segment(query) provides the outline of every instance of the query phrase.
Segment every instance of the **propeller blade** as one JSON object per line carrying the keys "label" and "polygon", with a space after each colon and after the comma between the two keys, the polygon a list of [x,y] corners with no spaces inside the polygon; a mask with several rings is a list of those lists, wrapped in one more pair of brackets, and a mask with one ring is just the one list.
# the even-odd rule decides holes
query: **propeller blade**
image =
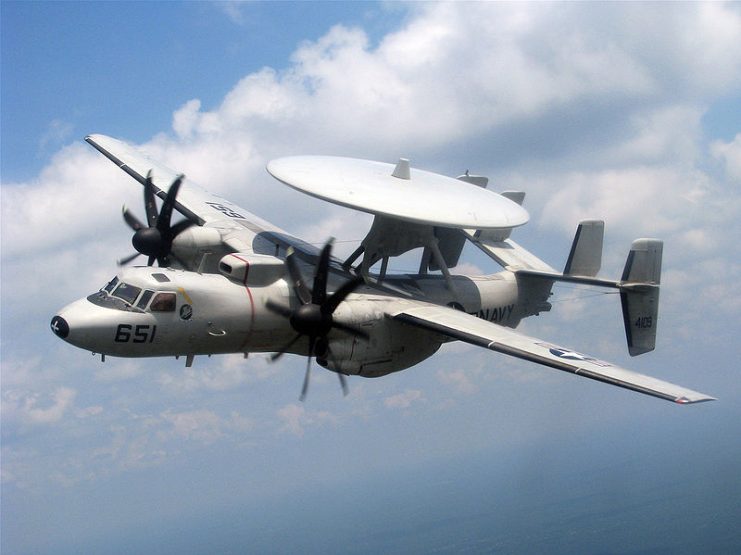
{"label": "propeller blade", "polygon": [[124,206],[122,210],[123,217],[125,221],[129,226],[132,230],[137,231],[145,227],[143,223],[135,216]]}
{"label": "propeller blade", "polygon": [[295,256],[295,251],[289,247],[286,258],[286,263],[295,293],[299,298],[303,304],[307,304],[311,302],[312,294],[309,290],[304,281]]}
{"label": "propeller blade", "polygon": [[338,372],[337,374],[339,378],[340,384],[343,392],[343,396],[345,396],[346,397],[349,393],[349,389],[346,378],[344,374]]}
{"label": "propeller blade", "polygon": [[156,227],[162,234],[169,233],[170,229],[170,222],[173,208],[180,187],[185,176],[181,174],[175,180],[170,187],[156,221]]}
{"label": "propeller blade", "polygon": [[138,252],[117,261],[118,266],[124,266],[126,265],[139,256],[141,255]]}
{"label": "propeller blade", "polygon": [[322,306],[322,312],[325,314],[332,314],[337,308],[346,298],[351,293],[365,282],[362,277],[356,277],[346,282],[331,296],[330,296]]}
{"label": "propeller blade", "polygon": [[173,226],[170,230],[173,239],[181,233],[186,230],[195,225],[193,221],[187,219],[179,222]]}
{"label": "propeller blade", "polygon": [[154,263],[157,259],[157,257],[155,256],[149,256],[147,266],[153,266]]}
{"label": "propeller blade", "polygon": [[330,238],[324,246],[318,260],[312,290],[312,303],[319,305],[323,305],[326,299],[327,284],[330,258],[332,246],[334,239]]}
{"label": "propeller blade", "polygon": [[158,218],[158,214],[155,197],[154,187],[152,181],[152,170],[148,171],[144,185],[144,200],[147,219],[149,227],[155,227]]}
{"label": "propeller blade", "polygon": [[281,357],[301,338],[301,334],[297,334],[292,340],[277,352],[271,355],[270,360],[273,362],[277,360]]}
{"label": "propeller blade", "polygon": [[327,349],[328,355],[331,360],[339,379],[342,390],[345,397],[349,394],[349,389],[347,381],[346,376],[339,371],[340,366],[337,361],[331,349]]}
{"label": "propeller blade", "polygon": [[314,349],[316,339],[315,336],[309,336],[309,353],[307,359],[307,365],[301,392],[300,399],[301,403],[305,401],[307,395],[309,384],[312,360]]}
{"label": "propeller blade", "polygon": [[286,318],[291,318],[292,312],[289,308],[279,304],[275,303],[270,300],[266,300],[266,308],[272,312],[279,315],[283,316]]}

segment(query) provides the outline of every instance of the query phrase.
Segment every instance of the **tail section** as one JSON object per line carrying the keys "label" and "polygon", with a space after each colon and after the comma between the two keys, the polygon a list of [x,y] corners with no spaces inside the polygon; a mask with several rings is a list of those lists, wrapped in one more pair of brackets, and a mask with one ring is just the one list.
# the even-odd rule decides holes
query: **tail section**
{"label": "tail section", "polygon": [[626,335],[630,356],[636,356],[654,350],[658,320],[659,292],[663,246],[663,242],[656,239],[638,239],[633,242],[626,263],[620,285],[620,294]]}
{"label": "tail section", "polygon": [[596,277],[601,265],[604,225],[603,221],[589,220],[579,224],[563,273],[559,273],[543,263],[538,265],[523,257],[526,251],[508,240],[498,249],[488,246],[491,256],[516,273],[518,279],[541,281],[549,286],[555,282],[566,282],[619,289],[620,293],[626,337],[630,356],[635,356],[654,350],[655,346],[658,317],[659,295],[663,242],[656,239],[638,239],[633,242],[626,262],[622,277],[619,281]]}
{"label": "tail section", "polygon": [[600,269],[601,265],[604,230],[604,221],[590,220],[580,222],[564,269],[563,274],[567,275],[584,276],[592,277],[596,276]]}

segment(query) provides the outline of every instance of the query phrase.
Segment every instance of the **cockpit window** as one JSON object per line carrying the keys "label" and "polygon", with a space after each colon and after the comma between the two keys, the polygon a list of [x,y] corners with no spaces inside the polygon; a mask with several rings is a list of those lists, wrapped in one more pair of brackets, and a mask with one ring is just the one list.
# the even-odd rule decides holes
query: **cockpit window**
{"label": "cockpit window", "polygon": [[150,311],[155,312],[170,312],[175,310],[176,306],[176,297],[175,293],[167,292],[159,293],[154,297],[150,306]]}
{"label": "cockpit window", "polygon": [[154,294],[154,292],[150,290],[144,290],[136,306],[140,309],[144,310],[147,304]]}
{"label": "cockpit window", "polygon": [[119,281],[117,277],[115,277],[102,289],[105,291],[110,294],[118,283],[118,281]]}
{"label": "cockpit window", "polygon": [[121,299],[130,304],[134,302],[141,292],[141,288],[130,285],[122,281],[115,289],[112,294],[113,296]]}

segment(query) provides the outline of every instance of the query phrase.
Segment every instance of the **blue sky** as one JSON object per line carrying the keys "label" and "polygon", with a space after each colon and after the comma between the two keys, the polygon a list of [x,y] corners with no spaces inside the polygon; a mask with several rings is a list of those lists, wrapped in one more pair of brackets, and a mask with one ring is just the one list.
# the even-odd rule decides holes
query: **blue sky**
{"label": "blue sky", "polygon": [[38,170],[60,144],[86,133],[104,120],[117,120],[115,132],[134,140],[145,140],[169,125],[173,106],[180,105],[197,94],[207,108],[218,103],[239,78],[264,66],[282,67],[300,42],[319,38],[333,22],[364,23],[371,34],[389,24],[395,9],[385,10],[371,3],[329,2],[263,2],[242,6],[220,3],[118,2],[10,2],[3,4],[3,130],[16,140],[2,142],[3,173],[10,179]]}
{"label": "blue sky", "polygon": [[[741,382],[737,371],[741,268],[741,15],[738,4],[148,3],[2,2],[1,9],[2,319],[2,550],[15,553],[132,552],[295,551],[374,552],[485,551],[630,552],[734,551],[741,543],[732,523],[738,520]],[[718,401],[685,408],[460,345],[450,345],[417,367],[377,380],[350,379],[351,394],[343,400],[334,376],[315,371],[308,403],[297,402],[305,362],[293,356],[271,365],[264,356],[201,358],[190,370],[175,360],[100,360],[58,341],[47,329],[55,310],[99,287],[116,272],[115,260],[131,250],[119,207],[142,205],[140,188],[81,140],[92,131],[113,135],[143,146],[199,183],[301,237],[320,244],[331,235],[349,253],[370,225],[369,218],[307,198],[276,183],[263,169],[269,159],[292,154],[335,154],[390,161],[406,155],[417,166],[455,176],[466,169],[491,176],[491,188],[524,190],[532,221],[513,238],[558,268],[564,262],[576,224],[583,218],[606,219],[604,276],[618,276],[632,238],[656,236],[665,240],[658,350],[633,360],[627,355],[617,297],[568,287],[558,288],[552,312],[522,324],[523,331],[719,397]],[[494,272],[499,268],[468,250],[462,272]]]}

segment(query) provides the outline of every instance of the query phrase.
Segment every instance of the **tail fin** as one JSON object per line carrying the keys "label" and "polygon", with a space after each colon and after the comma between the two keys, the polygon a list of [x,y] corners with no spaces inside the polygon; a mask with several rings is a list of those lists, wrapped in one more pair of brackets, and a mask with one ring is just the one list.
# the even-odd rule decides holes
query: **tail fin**
{"label": "tail fin", "polygon": [[572,244],[571,250],[564,269],[563,274],[568,275],[594,277],[599,272],[601,265],[604,230],[604,221],[592,220],[589,220],[580,222]]}
{"label": "tail fin", "polygon": [[518,278],[542,280],[550,286],[553,282],[568,282],[586,285],[614,288],[620,290],[624,324],[629,354],[635,356],[654,350],[658,318],[659,293],[663,242],[657,239],[638,239],[633,241],[625,266],[621,280],[612,280],[595,277],[601,266],[602,245],[604,222],[592,220],[580,222],[563,274],[546,267],[539,267],[531,265],[514,269]]}
{"label": "tail fin", "polygon": [[659,291],[663,246],[663,242],[656,239],[637,239],[632,243],[620,284],[620,294],[627,341],[630,355],[635,356],[651,351],[655,348],[655,342],[658,319]]}

